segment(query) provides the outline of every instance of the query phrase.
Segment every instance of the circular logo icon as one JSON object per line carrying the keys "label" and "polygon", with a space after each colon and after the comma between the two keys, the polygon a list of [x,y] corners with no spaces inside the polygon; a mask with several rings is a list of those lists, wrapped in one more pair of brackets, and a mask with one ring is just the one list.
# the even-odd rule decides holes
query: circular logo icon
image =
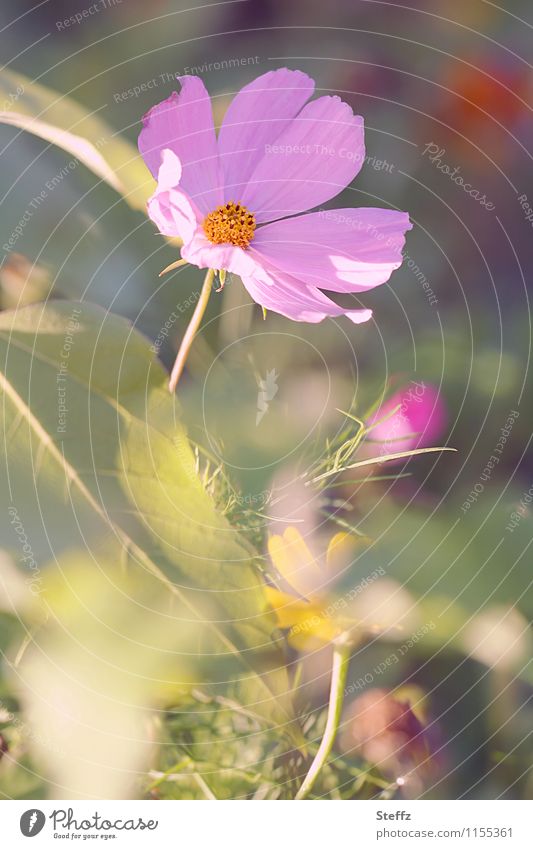
{"label": "circular logo icon", "polygon": [[46,821],[46,816],[40,809],[29,809],[23,813],[20,819],[20,829],[23,835],[27,837],[32,837],[40,833],[44,826]]}

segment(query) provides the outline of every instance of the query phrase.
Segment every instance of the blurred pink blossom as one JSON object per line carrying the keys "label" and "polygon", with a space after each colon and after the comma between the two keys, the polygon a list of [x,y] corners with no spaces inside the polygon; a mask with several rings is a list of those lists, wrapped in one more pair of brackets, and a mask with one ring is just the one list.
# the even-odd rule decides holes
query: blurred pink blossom
{"label": "blurred pink blossom", "polygon": [[380,406],[368,421],[368,425],[374,425],[367,439],[380,442],[380,453],[385,454],[401,452],[435,445],[445,428],[447,417],[445,404],[437,388],[430,384],[422,382],[411,381]]}

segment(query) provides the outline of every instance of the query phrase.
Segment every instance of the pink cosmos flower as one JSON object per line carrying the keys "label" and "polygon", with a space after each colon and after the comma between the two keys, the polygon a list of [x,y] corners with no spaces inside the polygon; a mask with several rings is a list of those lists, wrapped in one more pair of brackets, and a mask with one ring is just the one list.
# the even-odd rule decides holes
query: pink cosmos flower
{"label": "pink cosmos flower", "polygon": [[[445,428],[447,416],[444,402],[437,388],[430,384],[412,381],[409,385],[398,391],[379,408],[370,419],[368,424],[379,422],[369,433],[369,440],[380,440],[382,454],[402,452],[433,445]],[[368,450],[370,454],[375,455],[375,451]],[[397,407],[396,413],[392,414]]]}
{"label": "pink cosmos flower", "polygon": [[317,322],[328,316],[346,315],[355,323],[365,322],[373,315],[369,309],[344,309],[320,291],[358,294],[386,282],[402,261],[404,235],[411,227],[407,213],[377,208],[352,208],[307,212],[330,200],[353,181],[365,158],[363,119],[337,96],[325,96],[309,101],[314,91],[314,81],[302,72],[284,68],[263,74],[238,92],[229,106],[217,138],[209,95],[202,81],[196,76],[178,77],[182,89],[152,108],[144,118],[138,148],[159,185],[148,203],[149,214],[163,235],[182,238],[181,258],[199,267],[237,274],[253,299],[263,307],[296,321]]}

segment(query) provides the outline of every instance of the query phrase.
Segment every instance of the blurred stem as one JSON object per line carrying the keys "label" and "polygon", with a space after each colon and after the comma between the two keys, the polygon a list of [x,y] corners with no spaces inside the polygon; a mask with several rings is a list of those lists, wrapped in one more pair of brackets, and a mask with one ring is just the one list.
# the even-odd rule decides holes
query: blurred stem
{"label": "blurred stem", "polygon": [[180,345],[174,365],[170,376],[169,387],[170,393],[174,392],[183,370],[192,344],[200,325],[206,309],[211,292],[214,275],[214,269],[209,269],[206,274],[200,295],[190,322]]}
{"label": "blurred stem", "polygon": [[334,743],[339,727],[343,706],[345,686],[351,651],[351,643],[344,637],[340,637],[333,645],[333,656],[329,703],[325,730],[320,745],[307,774],[295,798],[296,800],[304,799],[312,789],[320,772],[325,765]]}
{"label": "blurred stem", "polygon": [[193,773],[193,777],[199,787],[202,791],[206,799],[212,800],[216,800],[217,798],[212,791],[200,774],[195,772]]}

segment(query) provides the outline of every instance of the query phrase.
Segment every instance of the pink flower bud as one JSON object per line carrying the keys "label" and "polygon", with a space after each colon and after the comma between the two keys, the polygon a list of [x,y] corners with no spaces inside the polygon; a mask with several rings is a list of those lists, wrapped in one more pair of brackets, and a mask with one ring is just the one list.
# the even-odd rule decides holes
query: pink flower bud
{"label": "pink flower bud", "polygon": [[379,422],[369,433],[368,440],[380,442],[380,454],[391,454],[435,445],[444,430],[447,418],[445,405],[436,387],[426,383],[412,381],[381,405],[368,421],[368,426]]}

